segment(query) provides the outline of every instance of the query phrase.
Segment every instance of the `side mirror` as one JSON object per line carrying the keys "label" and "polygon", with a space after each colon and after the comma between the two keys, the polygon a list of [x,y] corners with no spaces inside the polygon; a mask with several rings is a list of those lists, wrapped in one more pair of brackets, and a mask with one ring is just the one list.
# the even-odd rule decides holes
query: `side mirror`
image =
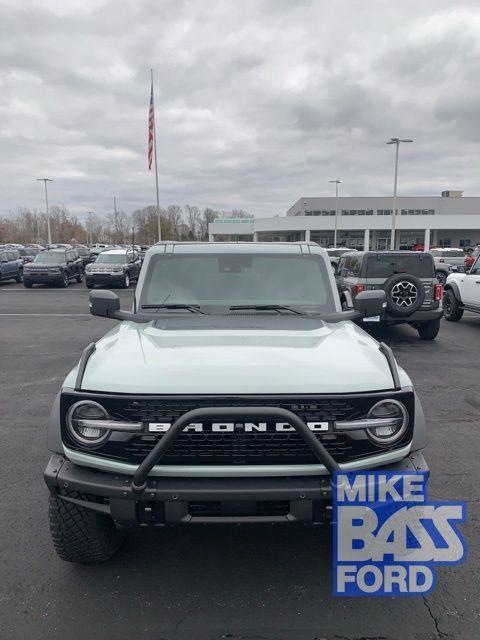
{"label": "side mirror", "polygon": [[120,313],[120,300],[117,294],[108,290],[101,290],[95,291],[95,290],[90,293],[89,302],[90,313],[95,316],[111,318],[116,318],[118,313]]}
{"label": "side mirror", "polygon": [[386,296],[384,290],[373,290],[369,291],[364,291],[358,294],[353,301],[354,309],[357,311],[361,318],[369,318],[382,315],[386,307]]}

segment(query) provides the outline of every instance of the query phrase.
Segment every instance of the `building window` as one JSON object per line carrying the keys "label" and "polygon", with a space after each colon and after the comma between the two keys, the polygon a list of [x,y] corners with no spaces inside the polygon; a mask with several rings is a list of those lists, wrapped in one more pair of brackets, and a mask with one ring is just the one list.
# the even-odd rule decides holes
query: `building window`
{"label": "building window", "polygon": [[473,245],[471,239],[460,239],[459,244],[460,247],[463,248],[471,248]]}
{"label": "building window", "polygon": [[358,215],[365,215],[365,210],[358,210]]}
{"label": "building window", "polygon": [[367,215],[373,215],[373,210],[366,210],[365,213]]}
{"label": "building window", "polygon": [[349,215],[350,213],[350,211],[348,210],[342,210],[342,216]]}
{"label": "building window", "polygon": [[357,215],[357,210],[350,210],[350,215]]}
{"label": "building window", "polygon": [[401,215],[406,215],[408,214],[408,210],[404,209],[401,209]]}
{"label": "building window", "polygon": [[428,211],[428,215],[433,215],[435,214],[435,210],[433,209],[429,209]]}

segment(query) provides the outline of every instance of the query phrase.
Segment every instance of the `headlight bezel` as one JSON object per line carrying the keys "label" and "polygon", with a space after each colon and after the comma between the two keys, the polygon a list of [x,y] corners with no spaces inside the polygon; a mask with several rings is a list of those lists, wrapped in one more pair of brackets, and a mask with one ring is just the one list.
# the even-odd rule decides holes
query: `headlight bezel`
{"label": "headlight bezel", "polygon": [[80,400],[69,407],[66,415],[65,422],[67,430],[70,436],[76,443],[89,448],[101,446],[103,444],[107,441],[110,435],[110,431],[109,430],[98,427],[102,433],[99,438],[93,439],[84,437],[77,430],[72,423],[74,413],[80,406],[93,405],[101,409],[104,414],[102,418],[98,418],[98,420],[108,420],[110,416],[105,408],[99,403],[93,400]]}
{"label": "headlight bezel", "polygon": [[[407,409],[403,403],[393,398],[384,398],[375,403],[370,409],[367,415],[367,420],[372,418],[373,419],[379,416],[371,416],[375,409],[384,404],[391,404],[399,408],[401,415],[402,423],[399,429],[394,434],[386,437],[377,435],[374,431],[380,427],[372,429],[366,429],[366,433],[370,440],[378,446],[382,446],[389,447],[397,443],[404,435],[409,425],[409,414]],[[395,419],[393,415],[391,419]]]}

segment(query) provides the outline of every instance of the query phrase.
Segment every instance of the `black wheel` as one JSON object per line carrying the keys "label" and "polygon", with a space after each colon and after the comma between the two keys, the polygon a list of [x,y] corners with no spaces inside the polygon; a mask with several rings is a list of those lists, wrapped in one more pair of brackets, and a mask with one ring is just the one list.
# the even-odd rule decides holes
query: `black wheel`
{"label": "black wheel", "polygon": [[[49,522],[52,541],[56,552],[60,558],[68,562],[83,563],[96,563],[108,561],[120,547],[124,538],[124,533],[117,529],[113,520],[110,516],[100,514],[69,502],[50,496],[49,501]],[[82,495],[72,491],[67,497],[82,499]]]}
{"label": "black wheel", "polygon": [[65,288],[69,286],[69,281],[68,274],[66,273],[64,273],[60,282],[60,286],[63,288]]}
{"label": "black wheel", "polygon": [[444,285],[447,279],[447,275],[445,272],[441,271],[436,271],[435,274],[435,276],[437,280],[440,284]]}
{"label": "black wheel", "polygon": [[81,283],[83,280],[84,273],[83,270],[80,270],[77,276],[75,276],[77,283]]}
{"label": "black wheel", "polygon": [[93,284],[86,281],[86,283],[85,283],[87,288],[89,289],[93,289],[94,285]]}
{"label": "black wheel", "polygon": [[342,300],[341,305],[342,311],[348,311],[349,309],[347,302],[344,300]]}
{"label": "black wheel", "polygon": [[18,275],[15,277],[15,281],[18,283],[22,283],[23,281],[23,270],[20,270]]}
{"label": "black wheel", "polygon": [[401,273],[390,276],[385,283],[384,287],[387,304],[387,312],[394,317],[407,317],[419,309],[423,303],[425,298],[425,289],[420,279],[411,274],[404,274]]}
{"label": "black wheel", "polygon": [[439,332],[440,326],[440,319],[439,319],[421,323],[417,328],[419,336],[422,340],[434,340],[437,336]]}
{"label": "black wheel", "polygon": [[129,288],[130,284],[130,278],[129,273],[125,273],[124,278],[122,285],[123,288]]}
{"label": "black wheel", "polygon": [[445,291],[443,299],[443,312],[444,318],[448,321],[454,322],[458,321],[462,318],[464,311],[460,306],[458,301],[455,296],[454,292],[450,289]]}
{"label": "black wheel", "polygon": [[33,284],[34,283],[28,282],[24,280],[23,283],[25,288],[32,288]]}

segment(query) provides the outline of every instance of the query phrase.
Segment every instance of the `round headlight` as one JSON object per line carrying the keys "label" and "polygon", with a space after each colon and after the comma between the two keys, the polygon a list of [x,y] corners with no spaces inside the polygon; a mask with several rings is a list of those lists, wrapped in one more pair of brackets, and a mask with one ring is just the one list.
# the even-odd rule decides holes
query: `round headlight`
{"label": "round headlight", "polygon": [[378,402],[372,407],[367,416],[368,419],[378,419],[382,421],[381,425],[367,430],[368,435],[375,443],[389,445],[400,439],[405,432],[408,424],[408,413],[404,405],[397,400],[387,399]]}
{"label": "round headlight", "polygon": [[103,428],[95,427],[95,420],[107,420],[109,416],[107,412],[101,405],[96,402],[87,400],[78,402],[71,406],[67,414],[66,423],[70,434],[75,440],[83,445],[97,446],[106,440],[109,435],[109,431]]}

